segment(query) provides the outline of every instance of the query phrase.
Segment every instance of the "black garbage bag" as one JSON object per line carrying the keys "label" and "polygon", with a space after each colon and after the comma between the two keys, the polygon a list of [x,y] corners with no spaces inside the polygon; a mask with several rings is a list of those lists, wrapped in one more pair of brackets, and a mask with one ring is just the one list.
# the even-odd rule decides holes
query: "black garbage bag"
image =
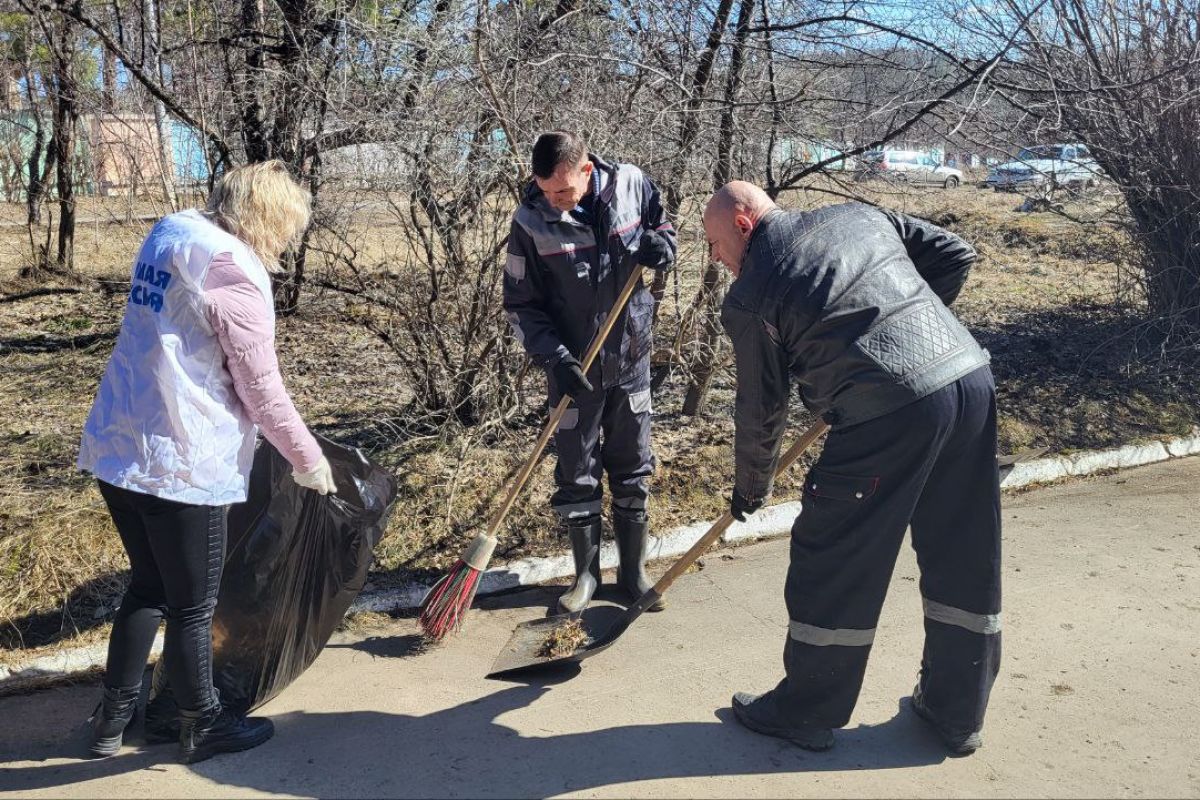
{"label": "black garbage bag", "polygon": [[[274,698],[313,663],[363,587],[373,560],[373,549],[382,537],[397,491],[393,477],[357,450],[317,437],[331,465],[338,493],[323,497],[294,483],[290,465],[268,442],[261,442],[255,454],[247,502],[230,507],[226,559],[213,623],[214,681],[223,703],[243,714]],[[156,689],[164,683],[161,659],[154,674]]]}

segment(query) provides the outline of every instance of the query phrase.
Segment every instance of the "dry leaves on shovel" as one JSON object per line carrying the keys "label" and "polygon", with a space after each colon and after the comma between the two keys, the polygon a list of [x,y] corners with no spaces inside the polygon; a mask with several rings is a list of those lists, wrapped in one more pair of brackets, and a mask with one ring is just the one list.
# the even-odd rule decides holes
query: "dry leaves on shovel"
{"label": "dry leaves on shovel", "polygon": [[579,619],[571,619],[550,632],[539,649],[537,656],[547,658],[557,658],[572,655],[587,639],[587,635]]}

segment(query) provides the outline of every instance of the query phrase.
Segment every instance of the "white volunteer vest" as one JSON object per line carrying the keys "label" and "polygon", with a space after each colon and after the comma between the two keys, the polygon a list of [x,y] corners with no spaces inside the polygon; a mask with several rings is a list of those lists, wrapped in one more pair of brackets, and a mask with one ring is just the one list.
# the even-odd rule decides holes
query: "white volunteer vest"
{"label": "white volunteer vest", "polygon": [[250,247],[194,210],[169,215],[156,224],[144,242],[133,267],[132,286],[118,339],[83,431],[78,466],[103,481],[130,490],[180,502],[201,505],[223,505],[245,501],[257,432],[234,390],[217,335],[205,317],[202,288],[213,256],[228,252],[263,294],[274,320],[270,276]]}

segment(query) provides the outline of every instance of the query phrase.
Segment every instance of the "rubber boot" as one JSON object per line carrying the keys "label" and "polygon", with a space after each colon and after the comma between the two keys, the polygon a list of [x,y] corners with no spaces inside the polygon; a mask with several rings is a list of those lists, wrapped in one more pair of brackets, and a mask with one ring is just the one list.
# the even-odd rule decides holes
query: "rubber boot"
{"label": "rubber boot", "polygon": [[182,763],[196,763],[221,753],[244,751],[262,744],[271,738],[274,732],[273,724],[269,719],[257,717],[242,717],[218,704],[202,711],[181,710],[180,747],[179,756]]}
{"label": "rubber boot", "polygon": [[[654,586],[645,573],[645,565],[649,534],[649,521],[643,514],[636,517],[613,513],[614,533],[617,541],[619,556],[619,565],[617,575],[617,583],[629,596],[635,602]],[[662,611],[666,605],[661,598],[646,610],[653,612]]]}
{"label": "rubber boot", "polygon": [[567,529],[574,559],[576,578],[572,586],[558,600],[559,613],[578,614],[586,608],[600,583],[600,557],[601,523],[600,518],[596,516],[568,524]]}
{"label": "rubber boot", "polygon": [[92,725],[92,740],[88,750],[92,758],[104,758],[116,754],[121,748],[124,732],[136,714],[138,701],[140,694],[140,686],[135,687],[119,688],[105,687],[102,699],[89,721]]}
{"label": "rubber boot", "polygon": [[160,662],[154,671],[150,698],[146,706],[143,719],[145,741],[149,744],[161,744],[179,741],[180,735],[179,709],[170,686],[166,679],[165,672]]}

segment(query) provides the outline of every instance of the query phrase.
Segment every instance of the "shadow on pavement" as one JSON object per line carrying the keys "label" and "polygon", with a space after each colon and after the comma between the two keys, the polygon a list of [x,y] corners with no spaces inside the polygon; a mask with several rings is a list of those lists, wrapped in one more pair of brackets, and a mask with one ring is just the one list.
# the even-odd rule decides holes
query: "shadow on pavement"
{"label": "shadow on pavement", "polygon": [[407,634],[396,636],[372,636],[347,642],[330,642],[325,649],[351,649],[361,651],[375,658],[399,659],[415,657],[426,652],[430,646],[421,634]]}
{"label": "shadow on pavement", "polygon": [[[505,714],[534,704],[551,689],[544,685],[506,687],[486,697],[421,717],[365,711],[334,713],[294,712],[275,716],[276,738],[248,753],[221,756],[190,768],[219,785],[251,790],[351,797],[404,796],[536,797],[656,779],[908,768],[942,762],[946,754],[912,714],[902,709],[884,724],[845,729],[832,752],[816,754],[749,732],[735,722],[729,709],[718,710],[715,721],[633,725],[584,732],[542,736],[521,734],[500,721]],[[61,786],[159,767],[174,758],[173,746],[158,746],[104,760],[26,767],[0,767],[0,789],[20,792]],[[65,757],[64,742],[45,739],[18,759],[37,760]],[[55,700],[65,702],[70,691]]]}

